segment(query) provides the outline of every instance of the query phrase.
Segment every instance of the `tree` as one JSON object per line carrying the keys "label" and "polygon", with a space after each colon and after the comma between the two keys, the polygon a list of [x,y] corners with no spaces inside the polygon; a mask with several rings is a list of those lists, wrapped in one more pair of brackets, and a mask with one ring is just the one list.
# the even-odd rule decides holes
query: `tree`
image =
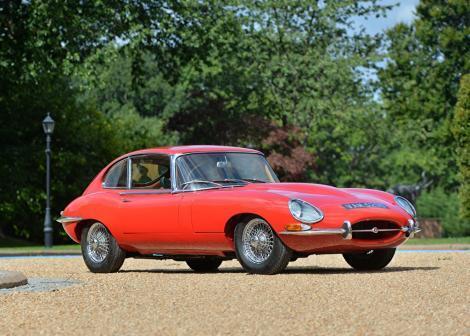
{"label": "tree", "polygon": [[[379,108],[372,100],[371,88],[361,75],[359,69],[371,68],[373,63],[379,56],[380,36],[369,36],[362,30],[354,31],[352,21],[354,16],[383,15],[389,7],[378,5],[376,1],[355,2],[351,1],[301,2],[287,1],[263,1],[248,4],[244,24],[253,49],[252,69],[257,69],[260,85],[259,95],[263,110],[282,127],[300,128],[300,144],[314,156],[305,179],[331,184],[347,186],[356,185],[384,186],[377,159],[380,155],[381,127],[382,114]],[[363,127],[363,121],[374,127]]]}
{"label": "tree", "polygon": [[419,175],[424,171],[431,175],[436,185],[441,185],[447,190],[456,190],[458,183],[456,177],[457,169],[454,150],[454,140],[450,129],[456,98],[459,79],[465,73],[469,71],[469,39],[470,35],[468,5],[465,0],[440,1],[434,0],[422,0],[416,10],[417,19],[410,26],[401,23],[387,32],[389,44],[388,51],[389,59],[385,68],[379,72],[381,94],[386,112],[389,128],[393,130],[390,136],[389,155],[384,161],[385,170],[394,172],[392,182],[405,181],[413,183],[419,179]]}
{"label": "tree", "polygon": [[456,140],[457,150],[457,159],[460,171],[459,178],[461,183],[459,188],[460,210],[460,217],[464,220],[470,223],[470,74],[467,74],[462,77],[458,97],[453,124],[453,132]]}
{"label": "tree", "polygon": [[128,19],[133,12],[137,12],[140,5],[117,1],[104,2],[100,1],[87,2],[79,1],[1,1],[0,6],[0,134],[3,140],[0,145],[0,151],[5,159],[0,162],[0,179],[5,182],[0,185],[0,230],[9,235],[13,235],[40,241],[42,234],[42,214],[44,202],[44,136],[40,122],[49,111],[57,122],[53,139],[53,179],[52,189],[54,214],[58,214],[65,204],[78,195],[103,165],[120,152],[120,138],[114,135],[120,131],[106,119],[105,115],[86,102],[77,102],[78,91],[73,88],[69,75],[75,66],[85,59],[95,49],[107,44],[118,36],[125,38],[124,32],[133,33]]}

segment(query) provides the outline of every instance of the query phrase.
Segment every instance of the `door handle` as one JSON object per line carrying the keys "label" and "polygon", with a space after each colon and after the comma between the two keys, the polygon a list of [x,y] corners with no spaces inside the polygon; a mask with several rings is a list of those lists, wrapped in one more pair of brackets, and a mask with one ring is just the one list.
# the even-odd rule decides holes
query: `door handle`
{"label": "door handle", "polygon": [[125,203],[131,202],[131,200],[124,198],[120,200]]}

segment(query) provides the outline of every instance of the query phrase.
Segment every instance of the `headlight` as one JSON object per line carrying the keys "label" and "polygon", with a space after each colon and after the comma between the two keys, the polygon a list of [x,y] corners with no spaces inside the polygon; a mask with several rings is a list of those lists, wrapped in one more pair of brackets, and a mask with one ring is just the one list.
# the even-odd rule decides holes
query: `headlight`
{"label": "headlight", "polygon": [[416,211],[414,207],[411,202],[409,202],[406,198],[399,196],[395,196],[395,199],[396,203],[410,215],[414,218],[416,217]]}
{"label": "headlight", "polygon": [[323,219],[323,213],[317,208],[309,203],[299,199],[294,199],[289,201],[288,205],[291,213],[294,218],[304,223],[314,223],[319,221]]}

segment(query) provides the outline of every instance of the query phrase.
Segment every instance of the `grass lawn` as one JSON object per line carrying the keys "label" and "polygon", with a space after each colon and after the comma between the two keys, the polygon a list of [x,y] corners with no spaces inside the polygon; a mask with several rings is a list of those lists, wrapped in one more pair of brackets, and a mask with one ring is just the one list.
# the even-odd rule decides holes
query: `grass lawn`
{"label": "grass lawn", "polygon": [[69,252],[67,251],[79,252],[81,246],[77,244],[56,245],[51,248],[46,248],[42,245],[32,245],[32,243],[27,241],[10,238],[0,239],[0,253],[32,253],[55,252]]}
{"label": "grass lawn", "polygon": [[51,248],[46,248],[43,246],[34,246],[36,245],[30,246],[0,247],[0,253],[17,252],[26,252],[24,253],[33,252],[56,252],[77,251],[77,253],[80,249],[80,245],[76,244],[72,245],[58,245],[54,246]]}

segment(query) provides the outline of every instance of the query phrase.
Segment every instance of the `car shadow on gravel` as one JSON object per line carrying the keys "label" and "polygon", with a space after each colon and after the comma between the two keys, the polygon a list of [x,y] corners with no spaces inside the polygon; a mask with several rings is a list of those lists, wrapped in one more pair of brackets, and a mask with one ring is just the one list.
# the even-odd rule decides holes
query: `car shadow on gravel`
{"label": "car shadow on gravel", "polygon": [[167,268],[163,269],[147,269],[149,270],[142,269],[134,270],[130,269],[124,270],[120,270],[119,273],[153,273],[174,274],[209,274],[232,273],[247,273],[241,268],[222,268],[214,272],[196,272],[190,269],[176,269]]}
{"label": "car shadow on gravel", "polygon": [[298,267],[293,267],[285,269],[283,273],[290,274],[323,274],[327,275],[334,274],[341,274],[364,273],[390,273],[397,272],[420,271],[435,271],[439,269],[439,267],[388,267],[380,270],[368,271],[361,271],[350,268],[324,268],[304,266],[300,266]]}
{"label": "car shadow on gravel", "polygon": [[[381,270],[371,271],[360,271],[349,268],[321,268],[313,266],[301,266],[295,267],[287,267],[281,274],[322,274],[326,275],[337,274],[370,273],[389,273],[398,272],[421,271],[435,271],[441,268],[437,267],[389,267]],[[118,271],[121,273],[150,273],[173,274],[209,274],[232,273],[247,273],[241,268],[229,267],[231,268],[222,268],[215,272],[195,272],[189,269],[149,269],[147,270],[143,269],[133,270],[131,269]]]}

